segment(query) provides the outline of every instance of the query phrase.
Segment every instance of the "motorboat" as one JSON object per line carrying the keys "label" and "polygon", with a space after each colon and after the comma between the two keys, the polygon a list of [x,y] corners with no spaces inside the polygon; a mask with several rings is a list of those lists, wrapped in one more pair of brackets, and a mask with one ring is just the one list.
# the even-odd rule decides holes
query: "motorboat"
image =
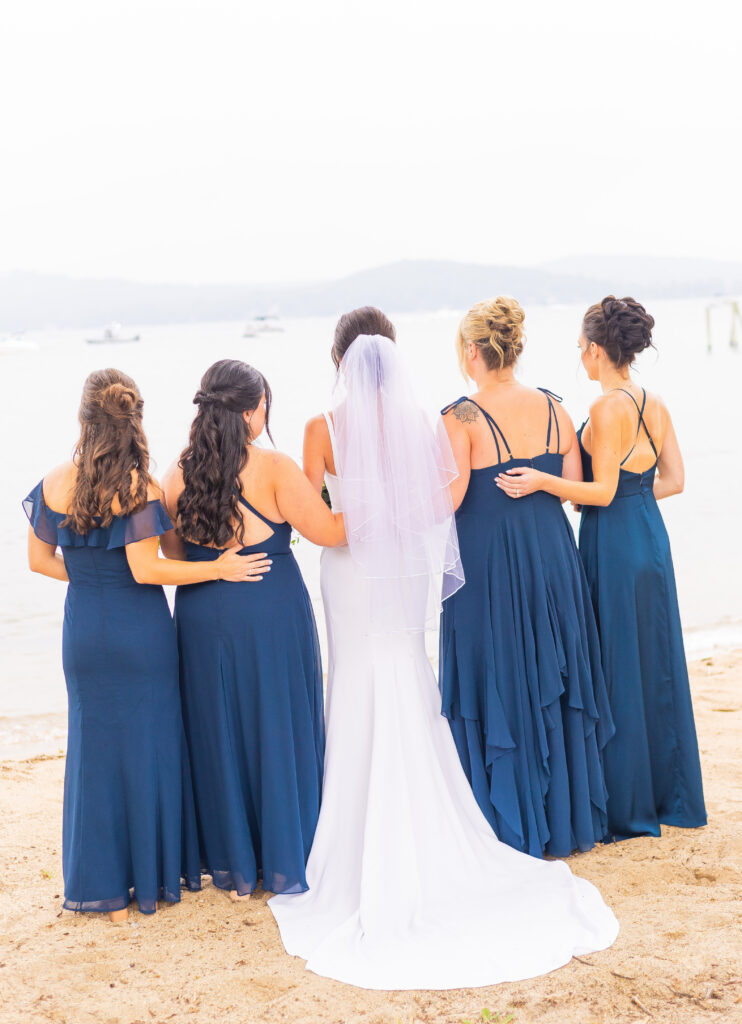
{"label": "motorboat", "polygon": [[125,335],[121,324],[116,322],[112,322],[105,327],[101,337],[86,338],[88,344],[114,344],[138,342],[140,339],[140,334],[132,335]]}
{"label": "motorboat", "polygon": [[284,328],[281,324],[277,314],[266,314],[253,317],[247,324],[243,333],[243,337],[255,337],[263,334],[284,332]]}

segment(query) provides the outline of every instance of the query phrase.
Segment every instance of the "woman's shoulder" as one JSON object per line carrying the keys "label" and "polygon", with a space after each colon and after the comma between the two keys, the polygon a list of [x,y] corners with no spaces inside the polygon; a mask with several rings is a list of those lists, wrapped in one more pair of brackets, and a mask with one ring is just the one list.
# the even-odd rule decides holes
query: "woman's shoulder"
{"label": "woman's shoulder", "polygon": [[304,439],[305,443],[315,444],[319,447],[329,444],[330,434],[327,421],[327,414],[321,413],[310,418],[305,424]]}
{"label": "woman's shoulder", "polygon": [[327,432],[327,416],[332,414],[322,412],[313,416],[308,419],[305,426],[305,432]]}
{"label": "woman's shoulder", "polygon": [[68,505],[75,486],[77,474],[77,467],[71,459],[53,468],[45,475],[42,481],[42,491],[45,502],[49,508],[64,512]]}
{"label": "woman's shoulder", "polygon": [[456,420],[464,424],[472,422],[479,417],[480,409],[477,402],[477,395],[472,396],[462,396],[445,406],[441,411],[441,416],[446,420],[450,422]]}
{"label": "woman's shoulder", "polygon": [[646,396],[646,407],[660,411],[664,416],[669,416],[669,410],[667,405],[662,396],[655,392],[651,392],[645,389],[644,388]]}
{"label": "woman's shoulder", "polygon": [[591,420],[594,415],[603,416],[627,416],[635,418],[638,409],[643,409],[645,413],[653,409],[659,411],[664,415],[668,414],[667,406],[660,395],[642,388],[633,389],[616,388],[596,397],[590,407]]}
{"label": "woman's shoulder", "polygon": [[263,474],[278,476],[297,467],[297,462],[289,455],[281,451],[271,448],[259,448],[255,447],[251,451],[248,463],[248,473],[249,471],[249,462],[253,461],[254,466]]}

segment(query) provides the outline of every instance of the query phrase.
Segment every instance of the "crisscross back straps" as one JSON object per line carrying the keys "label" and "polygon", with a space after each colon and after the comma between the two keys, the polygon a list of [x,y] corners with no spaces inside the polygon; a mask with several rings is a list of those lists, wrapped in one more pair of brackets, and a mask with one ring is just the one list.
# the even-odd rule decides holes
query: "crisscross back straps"
{"label": "crisscross back straps", "polygon": [[238,501],[259,519],[272,528],[274,528],[277,524],[269,519],[261,513],[242,495],[238,493]]}
{"label": "crisscross back straps", "polygon": [[456,407],[463,403],[468,402],[475,406],[483,414],[492,434],[496,446],[498,463],[503,462],[500,444],[501,440],[510,461],[513,457],[506,438],[500,427],[491,415],[473,399],[466,396],[462,396],[441,411],[441,415],[444,415]]}
{"label": "crisscross back straps", "polygon": [[551,450],[550,446],[552,433],[552,423],[556,430],[556,446],[555,450],[558,454],[560,446],[560,434],[558,418],[555,407],[553,403],[553,399],[561,403],[563,398],[545,388],[540,387],[537,389],[543,393],[547,399],[549,408],[547,434],[546,441],[546,451],[548,454]]}
{"label": "crisscross back straps", "polygon": [[652,437],[645,422],[643,415],[646,403],[646,390],[642,387],[642,403],[640,407],[633,395],[627,389],[621,388],[617,388],[628,396],[636,406],[639,416],[634,443],[629,451],[619,465],[623,466],[635,450],[640,430],[643,427],[650,444],[656,460],[658,459],[658,453]]}

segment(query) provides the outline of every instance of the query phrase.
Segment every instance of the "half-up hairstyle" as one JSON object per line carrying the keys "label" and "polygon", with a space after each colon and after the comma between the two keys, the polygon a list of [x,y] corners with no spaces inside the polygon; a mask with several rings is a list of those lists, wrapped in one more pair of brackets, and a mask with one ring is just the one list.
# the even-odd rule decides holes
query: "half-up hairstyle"
{"label": "half-up hairstyle", "polygon": [[376,307],[364,306],[344,314],[340,317],[336,326],[331,354],[335,367],[338,368],[343,357],[350,346],[359,335],[381,335],[396,343],[396,332],[394,326],[388,317]]}
{"label": "half-up hairstyle", "polygon": [[589,343],[594,342],[604,349],[611,361],[619,368],[633,364],[636,355],[653,345],[652,336],[655,320],[638,301],[630,297],[619,299],[610,294],[600,302],[591,306],[584,316],[582,328],[583,334]]}
{"label": "half-up hairstyle", "polygon": [[515,365],[523,349],[525,338],[523,327],[525,316],[523,309],[515,299],[507,297],[498,297],[475,304],[466,314],[460,324],[457,337],[457,348],[460,366],[465,376],[465,345],[470,343],[477,346],[489,370],[498,370]]}
{"label": "half-up hairstyle", "polygon": [[193,401],[198,410],[191,427],[188,445],[180,457],[179,464],[183,474],[184,488],[178,499],[176,529],[181,537],[199,544],[225,547],[234,536],[241,545],[244,539],[244,525],[238,499],[243,492],[240,476],[248,460],[248,446],[253,438],[242,414],[256,410],[265,394],[265,429],[270,439],[269,418],[272,393],[267,381],[260,372],[242,361],[225,359],[215,363],[206,371]]}
{"label": "half-up hairstyle", "polygon": [[[117,369],[110,368],[92,372],[84,383],[79,413],[81,432],[72,457],[77,470],[72,498],[63,524],[84,535],[96,526],[109,527],[115,515],[131,515],[147,506],[148,486],[153,482],[149,472],[150,457],[142,422],[143,402],[135,381]],[[115,514],[112,506],[116,498],[120,507]]]}

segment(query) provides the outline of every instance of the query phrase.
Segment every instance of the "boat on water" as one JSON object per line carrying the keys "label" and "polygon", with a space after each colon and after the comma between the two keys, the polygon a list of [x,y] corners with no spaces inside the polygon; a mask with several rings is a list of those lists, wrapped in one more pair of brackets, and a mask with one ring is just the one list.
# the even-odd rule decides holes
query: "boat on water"
{"label": "boat on water", "polygon": [[253,317],[247,324],[243,333],[243,337],[247,338],[269,333],[282,333],[284,329],[280,322],[277,314],[266,314]]}
{"label": "boat on water", "polygon": [[122,325],[116,322],[109,324],[105,327],[101,336],[86,339],[88,344],[116,344],[137,342],[141,339],[139,334],[133,335],[124,335]]}

